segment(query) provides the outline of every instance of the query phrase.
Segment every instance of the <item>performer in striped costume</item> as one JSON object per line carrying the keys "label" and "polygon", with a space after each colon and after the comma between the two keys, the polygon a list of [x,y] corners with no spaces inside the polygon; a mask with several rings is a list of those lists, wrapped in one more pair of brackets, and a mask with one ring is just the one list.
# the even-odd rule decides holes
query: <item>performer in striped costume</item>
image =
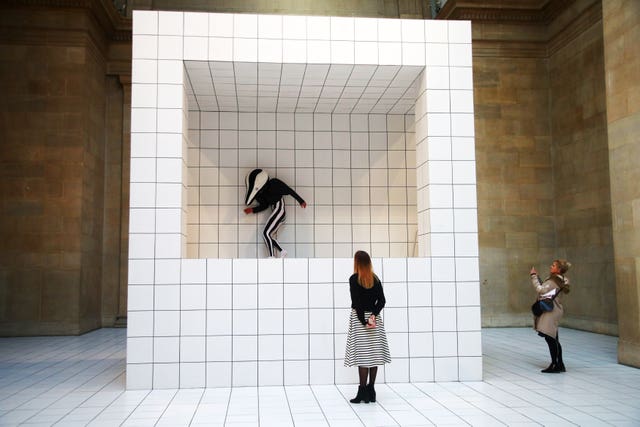
{"label": "performer in striped costume", "polygon": [[296,199],[302,208],[306,208],[306,202],[292,189],[282,181],[276,178],[269,179],[268,174],[261,169],[254,169],[247,176],[245,180],[247,190],[245,200],[245,204],[248,206],[255,200],[258,204],[254,207],[245,207],[244,212],[248,214],[261,212],[271,206],[273,210],[268,220],[263,233],[263,237],[268,250],[270,259],[274,256],[274,249],[279,250],[281,259],[285,257],[287,253],[280,245],[273,236],[280,226],[284,222],[286,217],[285,206],[283,198],[286,195],[290,195]]}
{"label": "performer in striped costume", "polygon": [[357,396],[349,402],[359,404],[362,400],[366,403],[377,401],[374,387],[378,366],[391,362],[387,340],[383,322],[380,313],[386,302],[381,282],[373,272],[370,255],[363,251],[357,251],[354,257],[354,274],[349,278],[351,301],[351,314],[344,361],[345,366],[358,366],[359,378],[359,386]]}

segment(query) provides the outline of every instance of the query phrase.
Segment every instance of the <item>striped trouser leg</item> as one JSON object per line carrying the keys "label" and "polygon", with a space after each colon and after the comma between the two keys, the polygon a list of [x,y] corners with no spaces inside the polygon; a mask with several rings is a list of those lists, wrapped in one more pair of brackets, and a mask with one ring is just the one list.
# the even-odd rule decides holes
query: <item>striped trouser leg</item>
{"label": "striped trouser leg", "polygon": [[267,246],[269,252],[269,256],[274,256],[274,247],[280,251],[283,251],[279,244],[271,235],[276,232],[279,227],[285,220],[286,215],[284,202],[281,198],[275,205],[271,215],[268,219],[263,233],[263,237]]}

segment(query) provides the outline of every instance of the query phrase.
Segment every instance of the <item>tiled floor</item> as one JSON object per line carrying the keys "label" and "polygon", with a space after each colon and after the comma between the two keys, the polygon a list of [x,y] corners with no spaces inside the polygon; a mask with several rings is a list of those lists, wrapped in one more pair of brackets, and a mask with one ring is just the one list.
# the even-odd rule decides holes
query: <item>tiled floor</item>
{"label": "tiled floor", "polygon": [[378,384],[378,403],[353,405],[347,401],[355,394],[355,386],[312,386],[179,390],[125,391],[124,352],[126,330],[103,329],[78,337],[0,338],[0,426],[77,426],[153,426],[212,425],[309,426],[482,425],[525,425],[640,426],[640,370],[616,364],[616,338],[561,328],[561,337],[568,371],[564,374],[543,374],[538,371],[547,365],[546,343],[528,328],[483,329],[484,381],[459,383]]}

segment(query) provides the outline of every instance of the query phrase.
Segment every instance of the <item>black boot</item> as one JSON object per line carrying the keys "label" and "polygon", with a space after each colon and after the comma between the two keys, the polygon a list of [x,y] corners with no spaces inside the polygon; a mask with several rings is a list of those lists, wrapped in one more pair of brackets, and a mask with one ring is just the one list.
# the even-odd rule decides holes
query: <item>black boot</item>
{"label": "black boot", "polygon": [[370,402],[376,402],[376,393],[373,384],[369,384],[366,386]]}
{"label": "black boot", "polygon": [[352,403],[361,403],[363,400],[365,403],[369,403],[369,396],[367,391],[366,386],[359,386],[357,396],[349,401]]}
{"label": "black boot", "polygon": [[555,373],[559,372],[555,363],[551,363],[546,369],[541,370],[542,373]]}
{"label": "black boot", "polygon": [[560,362],[555,365],[555,371],[553,372],[559,373],[566,372],[566,370],[565,366],[563,362]]}

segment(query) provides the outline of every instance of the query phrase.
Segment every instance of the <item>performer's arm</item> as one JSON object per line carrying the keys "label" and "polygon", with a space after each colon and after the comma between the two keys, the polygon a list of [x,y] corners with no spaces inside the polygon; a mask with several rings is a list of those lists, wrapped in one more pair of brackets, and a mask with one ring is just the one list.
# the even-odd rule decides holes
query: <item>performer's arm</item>
{"label": "performer's arm", "polygon": [[279,181],[282,186],[283,192],[290,195],[296,199],[296,200],[302,207],[306,207],[306,202],[290,187],[285,183],[281,181]]}

